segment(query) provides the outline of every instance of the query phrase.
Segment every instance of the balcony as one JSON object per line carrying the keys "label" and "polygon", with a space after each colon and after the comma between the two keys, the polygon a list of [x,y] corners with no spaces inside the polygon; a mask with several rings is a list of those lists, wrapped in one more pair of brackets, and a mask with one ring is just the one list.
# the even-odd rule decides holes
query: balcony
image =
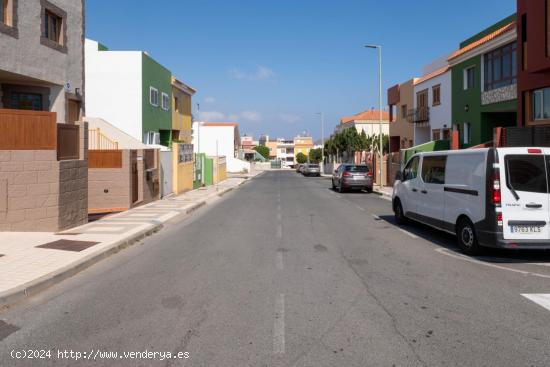
{"label": "balcony", "polygon": [[418,126],[428,126],[429,124],[430,118],[430,114],[429,107],[418,107],[420,108],[412,109],[408,110],[407,119],[408,122],[414,124]]}

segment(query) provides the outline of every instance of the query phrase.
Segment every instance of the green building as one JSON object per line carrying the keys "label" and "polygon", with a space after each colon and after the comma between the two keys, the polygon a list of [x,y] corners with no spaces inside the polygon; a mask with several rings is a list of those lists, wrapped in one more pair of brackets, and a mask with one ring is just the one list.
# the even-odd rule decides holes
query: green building
{"label": "green building", "polygon": [[459,132],[461,148],[466,148],[488,142],[493,139],[494,127],[516,126],[517,120],[517,86],[516,15],[514,14],[491,26],[460,44],[460,48],[448,58],[452,74],[452,111],[453,129]]}
{"label": "green building", "polygon": [[147,144],[158,144],[170,147],[172,140],[172,73],[145,52],[141,51],[114,51],[95,41],[87,39],[85,43],[86,97],[86,112],[89,117],[101,118],[135,138]]}

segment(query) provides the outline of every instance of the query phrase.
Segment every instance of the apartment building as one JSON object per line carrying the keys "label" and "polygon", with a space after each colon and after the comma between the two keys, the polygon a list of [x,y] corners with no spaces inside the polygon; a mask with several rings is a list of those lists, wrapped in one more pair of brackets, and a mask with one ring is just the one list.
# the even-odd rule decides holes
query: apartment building
{"label": "apartment building", "polygon": [[372,109],[352,116],[342,117],[339,125],[336,126],[336,132],[338,132],[350,128],[355,128],[360,135],[364,131],[367,136],[380,135],[380,115],[382,118],[382,134],[389,135],[389,112],[384,111],[380,114],[379,110]]}
{"label": "apartment building", "polygon": [[412,109],[414,102],[414,84],[417,78],[413,78],[401,84],[395,85],[388,89],[388,94],[387,98],[389,107],[389,118],[390,152],[397,152],[401,149],[406,149],[412,147],[414,143],[414,125],[408,121],[409,109]]}

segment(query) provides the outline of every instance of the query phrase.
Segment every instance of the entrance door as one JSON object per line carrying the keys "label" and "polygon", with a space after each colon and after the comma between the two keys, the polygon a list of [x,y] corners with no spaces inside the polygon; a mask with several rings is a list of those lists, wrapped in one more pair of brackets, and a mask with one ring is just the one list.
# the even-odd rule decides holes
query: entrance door
{"label": "entrance door", "polygon": [[132,200],[132,204],[136,203],[139,199],[139,187],[138,172],[137,151],[132,149],[131,154],[131,184]]}
{"label": "entrance door", "polygon": [[66,121],[70,124],[73,124],[78,121],[79,121],[80,117],[80,102],[75,100],[70,100],[69,98],[68,105],[68,121]]}
{"label": "entrance door", "polygon": [[538,240],[550,240],[550,223],[548,184],[548,178],[547,169],[550,168],[547,162],[550,158],[550,149],[526,148],[516,148],[512,149],[500,150],[499,158],[505,168],[501,172],[501,188],[503,215],[503,231],[505,239]]}

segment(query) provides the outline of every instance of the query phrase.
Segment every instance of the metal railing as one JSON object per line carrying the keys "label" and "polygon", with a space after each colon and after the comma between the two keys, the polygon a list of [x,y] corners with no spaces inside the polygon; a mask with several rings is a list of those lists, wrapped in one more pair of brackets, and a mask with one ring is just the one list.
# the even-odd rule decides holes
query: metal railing
{"label": "metal railing", "polygon": [[118,142],[112,140],[102,133],[99,128],[93,129],[88,129],[88,150],[118,150]]}
{"label": "metal railing", "polygon": [[429,107],[420,107],[418,108],[409,110],[407,116],[407,121],[410,123],[419,124],[428,123],[430,120],[430,114]]}

